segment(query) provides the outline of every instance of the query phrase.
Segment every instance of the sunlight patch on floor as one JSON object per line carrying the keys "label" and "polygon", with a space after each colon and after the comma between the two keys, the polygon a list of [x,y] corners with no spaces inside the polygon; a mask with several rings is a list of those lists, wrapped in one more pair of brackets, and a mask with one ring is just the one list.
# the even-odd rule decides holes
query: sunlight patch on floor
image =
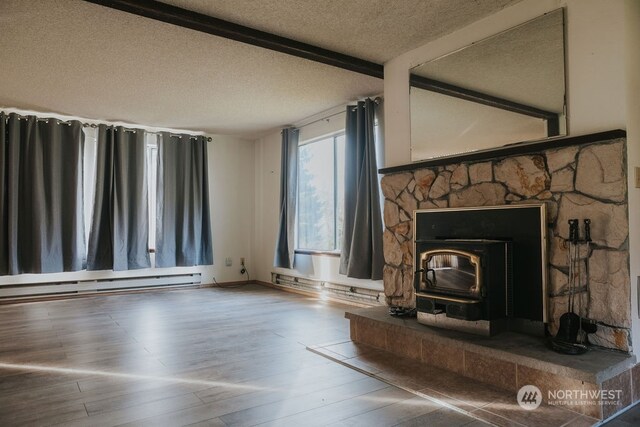
{"label": "sunlight patch on floor", "polygon": [[256,391],[276,391],[271,388],[251,385],[249,384],[237,384],[226,382],[177,377],[148,375],[107,371],[71,368],[42,365],[28,364],[20,364],[0,362],[0,369],[15,370],[31,372],[35,371],[68,375],[79,375],[98,376],[136,380],[142,380],[163,382],[181,384],[202,385],[212,387],[218,387]]}

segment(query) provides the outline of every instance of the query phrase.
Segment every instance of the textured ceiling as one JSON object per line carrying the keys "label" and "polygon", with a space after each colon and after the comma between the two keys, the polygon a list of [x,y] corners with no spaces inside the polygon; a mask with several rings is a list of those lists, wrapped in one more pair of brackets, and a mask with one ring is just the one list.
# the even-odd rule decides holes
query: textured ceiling
{"label": "textured ceiling", "polygon": [[307,43],[382,64],[398,55],[474,22],[520,0],[314,0],[162,0],[166,3]]}
{"label": "textured ceiling", "polygon": [[[356,99],[381,93],[383,88],[381,80],[282,54],[117,11],[77,0],[2,0],[0,4],[0,47],[3,59],[0,63],[0,105],[97,119],[252,137]],[[423,43],[461,27],[518,0],[475,0],[385,1],[381,0],[335,1],[263,0],[184,1],[170,3],[186,8],[316,45],[378,62],[382,62]]]}

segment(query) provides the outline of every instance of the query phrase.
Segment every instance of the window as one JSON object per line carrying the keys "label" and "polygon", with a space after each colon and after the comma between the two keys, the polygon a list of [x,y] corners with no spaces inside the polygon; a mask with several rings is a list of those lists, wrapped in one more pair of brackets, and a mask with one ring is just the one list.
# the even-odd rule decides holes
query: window
{"label": "window", "polygon": [[339,252],[341,243],[343,224],[344,194],[345,137],[343,133],[321,139],[303,142],[299,146],[298,172],[297,232],[297,249],[306,250]]}
{"label": "window", "polygon": [[85,244],[88,246],[93,217],[93,212],[95,193],[96,179],[97,145],[97,128],[93,127],[84,127],[83,131],[85,135],[83,165],[84,169],[83,178],[84,210]]}
{"label": "window", "polygon": [[151,252],[155,251],[156,237],[156,217],[157,173],[158,145],[158,136],[154,134],[146,133],[147,155],[147,168],[148,190],[148,204],[149,226],[148,247]]}

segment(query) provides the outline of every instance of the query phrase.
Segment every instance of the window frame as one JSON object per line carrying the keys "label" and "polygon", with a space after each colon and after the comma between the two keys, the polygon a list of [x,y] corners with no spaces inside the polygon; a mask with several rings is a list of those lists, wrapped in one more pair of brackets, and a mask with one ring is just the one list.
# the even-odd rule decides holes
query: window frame
{"label": "window frame", "polygon": [[[334,167],[333,172],[334,177],[333,188],[333,197],[334,201],[333,216],[333,225],[335,242],[334,246],[338,246],[338,208],[338,174],[337,169],[338,161],[337,146],[339,137],[346,137],[345,128],[337,131],[320,136],[298,142],[298,148],[325,140],[332,139],[333,145],[333,163]],[[300,188],[299,184],[300,170],[300,166],[298,162],[297,180],[296,203],[295,228],[295,244],[294,253],[297,254],[319,256],[340,257],[342,248],[330,250],[324,250],[303,248],[299,248],[299,209],[300,205],[299,200],[299,194]]]}

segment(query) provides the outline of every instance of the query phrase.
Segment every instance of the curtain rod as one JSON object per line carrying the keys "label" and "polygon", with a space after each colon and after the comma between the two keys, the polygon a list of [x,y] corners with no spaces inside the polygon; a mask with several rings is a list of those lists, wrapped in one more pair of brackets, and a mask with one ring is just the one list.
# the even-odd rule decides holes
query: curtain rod
{"label": "curtain rod", "polygon": [[[39,121],[47,123],[51,120],[54,120],[58,122],[58,124],[62,124],[70,126],[73,121],[77,121],[81,123],[83,127],[97,128],[99,125],[92,123],[82,122],[78,120],[63,120],[55,118],[44,118],[36,117],[36,121]],[[171,137],[180,137],[187,136],[191,139],[197,139],[199,135],[179,134],[168,132]],[[26,120],[29,118],[17,113],[11,113],[17,115],[19,120]],[[157,135],[161,134],[162,132],[151,131],[140,129],[147,133]],[[122,126],[116,126],[121,127],[126,131],[136,133],[136,129],[132,129]],[[207,142],[212,142],[212,137],[204,137]],[[7,115],[7,121],[8,119],[8,113]],[[113,125],[107,125],[110,126],[115,126]]]}
{"label": "curtain rod", "polygon": [[341,111],[330,115],[314,120],[298,127],[298,128],[302,128],[319,122],[325,121],[329,121],[330,118],[340,115],[345,113],[345,111]]}
{"label": "curtain rod", "polygon": [[[371,100],[374,104],[379,105],[380,105],[383,99],[382,97],[377,97]],[[349,108],[352,110],[350,111],[354,111],[359,107],[356,105],[348,105],[348,109]],[[360,102],[364,102],[362,101],[357,101]],[[363,106],[366,107],[366,104]],[[370,99],[369,97],[368,99]]]}
{"label": "curtain rod", "polygon": [[[297,128],[302,128],[310,125],[313,124],[324,121],[329,121],[329,119],[335,116],[346,113],[345,112],[345,110],[343,110],[318,119],[312,121],[304,124],[304,125],[297,126]],[[382,101],[383,99],[380,95],[372,100],[374,103],[379,105]],[[348,105],[347,104],[347,108],[353,108],[356,106]],[[284,126],[287,127],[291,127],[289,126]]]}

